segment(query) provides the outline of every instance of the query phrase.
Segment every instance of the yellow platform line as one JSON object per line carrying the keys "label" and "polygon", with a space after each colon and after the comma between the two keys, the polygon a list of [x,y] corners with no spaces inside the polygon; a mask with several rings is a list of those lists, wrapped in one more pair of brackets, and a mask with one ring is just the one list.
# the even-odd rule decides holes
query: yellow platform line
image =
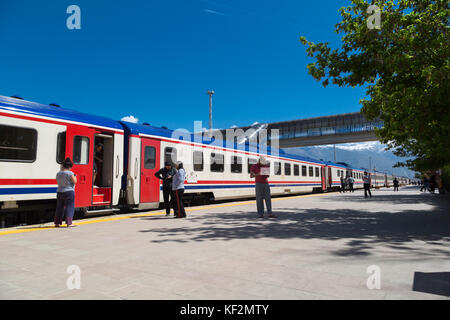
{"label": "yellow platform line", "polygon": [[[116,221],[139,217],[148,217],[152,216],[165,215],[165,211],[160,210],[153,212],[149,213],[137,214],[133,214],[120,216],[116,216],[108,218],[95,219],[76,222],[74,225],[84,225],[97,223],[104,222]],[[250,201],[245,201],[215,205],[211,205],[199,207],[186,208],[186,212],[191,212],[221,208],[253,204],[257,202],[254,200],[248,200]],[[24,233],[29,232],[46,230],[51,229],[60,229],[55,227],[52,225],[44,225],[36,227],[20,227],[16,229],[4,231],[0,231],[0,235],[4,235]],[[317,196],[330,195],[329,193],[323,193],[319,194],[315,194],[301,195],[289,197],[276,198],[272,198],[272,202],[277,201],[288,200],[300,198],[313,197]],[[63,225],[59,228],[65,228],[65,225]]]}

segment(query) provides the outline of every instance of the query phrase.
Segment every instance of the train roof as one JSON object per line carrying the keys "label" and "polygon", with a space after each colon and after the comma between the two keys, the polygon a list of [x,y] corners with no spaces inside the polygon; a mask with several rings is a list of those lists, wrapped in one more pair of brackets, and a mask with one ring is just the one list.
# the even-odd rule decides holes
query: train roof
{"label": "train roof", "polygon": [[0,111],[3,110],[9,111],[15,113],[27,114],[33,117],[56,119],[101,127],[104,127],[122,131],[123,129],[118,121],[104,117],[84,113],[74,110],[59,107],[51,105],[47,105],[24,100],[18,98],[2,96],[0,94]]}
{"label": "train roof", "polygon": [[280,149],[278,154],[273,154],[270,146],[264,147],[264,149],[260,151],[261,145],[249,143],[248,141],[242,144],[233,143],[235,144],[230,147],[230,143],[225,140],[212,140],[208,138],[204,139],[204,135],[200,136],[187,131],[188,130],[172,130],[148,125],[144,125],[123,121],[119,121],[124,127],[126,133],[136,135],[147,135],[167,138],[170,139],[182,140],[197,143],[216,146],[224,148],[230,148],[244,151],[257,153],[261,151],[262,154],[273,155],[277,155],[284,158],[322,164],[325,162],[318,160],[312,158],[289,154],[284,151],[285,150]]}

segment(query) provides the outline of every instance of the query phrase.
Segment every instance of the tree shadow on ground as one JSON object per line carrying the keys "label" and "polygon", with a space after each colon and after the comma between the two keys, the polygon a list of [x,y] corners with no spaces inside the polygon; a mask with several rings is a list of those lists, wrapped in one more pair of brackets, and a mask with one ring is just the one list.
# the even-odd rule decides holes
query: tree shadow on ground
{"label": "tree shadow on ground", "polygon": [[414,276],[413,285],[413,291],[421,292],[439,295],[450,297],[450,272],[437,272],[429,273],[419,272],[415,272]]}
{"label": "tree shadow on ground", "polygon": [[[346,209],[331,209],[317,208],[313,209],[291,208],[282,208],[276,210],[277,219],[257,219],[255,213],[246,211],[224,212],[208,215],[190,216],[181,227],[165,228],[155,228],[139,231],[152,233],[158,237],[153,242],[229,241],[235,239],[257,239],[261,238],[280,239],[296,239],[348,240],[343,248],[331,253],[338,256],[366,256],[372,254],[372,250],[380,244],[397,252],[413,252],[427,257],[434,256],[450,255],[444,242],[450,241],[450,217],[448,201],[440,206],[435,206],[436,202],[433,198],[429,203],[434,205],[430,210],[424,211],[416,210],[364,212],[360,210]],[[417,202],[417,196],[400,195],[393,200],[390,195],[381,196],[375,201],[388,201],[402,204]],[[429,246],[407,246],[414,241],[423,241]],[[339,201],[355,201],[354,197],[340,196]]]}
{"label": "tree shadow on ground", "polygon": [[[429,194],[431,193],[424,194],[403,194],[399,193],[395,194],[390,193],[390,194],[380,190],[372,191],[372,198],[364,199],[364,191],[359,190],[351,195],[347,191],[346,193],[340,194],[339,201],[350,202],[356,202],[367,201],[368,203],[373,202],[383,202],[393,204],[411,204],[422,203],[430,205],[438,205],[442,204],[445,206],[448,201],[448,197],[437,194]],[[335,199],[325,199],[331,201],[335,201]]]}

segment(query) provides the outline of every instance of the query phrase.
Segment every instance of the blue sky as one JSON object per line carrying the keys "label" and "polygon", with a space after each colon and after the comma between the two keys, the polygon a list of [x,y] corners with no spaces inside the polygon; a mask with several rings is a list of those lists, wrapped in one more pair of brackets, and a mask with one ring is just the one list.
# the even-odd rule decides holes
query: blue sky
{"label": "blue sky", "polygon": [[[193,129],[193,120],[200,120],[208,126],[208,89],[215,90],[213,105],[214,128],[225,128],[235,125],[241,126],[259,122],[271,122],[342,113],[360,111],[359,99],[365,96],[363,88],[342,88],[331,86],[324,88],[307,73],[308,60],[305,49],[298,41],[302,34],[312,41],[327,41],[338,46],[339,36],[334,33],[334,26],[340,19],[338,9],[350,1],[246,0],[176,0],[170,1],[104,0],[38,1],[13,0],[0,2],[0,95],[18,95],[28,100],[46,103],[57,103],[65,107],[118,119],[129,114],[153,125]],[[68,30],[66,26],[67,6],[75,4],[81,8],[81,30]]]}

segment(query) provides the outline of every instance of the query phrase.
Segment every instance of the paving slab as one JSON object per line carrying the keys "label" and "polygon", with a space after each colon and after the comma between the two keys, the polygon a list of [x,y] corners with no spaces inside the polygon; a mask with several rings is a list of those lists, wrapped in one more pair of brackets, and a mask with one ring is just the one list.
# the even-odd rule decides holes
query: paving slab
{"label": "paving slab", "polygon": [[[273,199],[273,207],[278,219],[257,219],[255,201],[243,201],[188,208],[188,219],[173,219],[158,211],[77,220],[75,228],[52,228],[51,224],[0,229],[0,299],[199,299],[294,299],[450,299],[450,199],[446,196],[421,193],[417,187],[405,187],[396,192],[388,188],[373,190],[373,198],[364,199],[361,189],[354,192],[304,195]],[[69,289],[66,282],[73,274],[68,272],[68,266],[77,266],[80,271],[81,289]],[[368,289],[369,276],[375,284],[373,268],[379,269],[379,289]]]}

